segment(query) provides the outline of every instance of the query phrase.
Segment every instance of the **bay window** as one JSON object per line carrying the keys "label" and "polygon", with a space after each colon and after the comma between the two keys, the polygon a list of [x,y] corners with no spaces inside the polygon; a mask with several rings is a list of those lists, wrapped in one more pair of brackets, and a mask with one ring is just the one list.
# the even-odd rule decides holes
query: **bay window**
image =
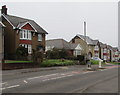
{"label": "bay window", "polygon": [[32,36],[31,38],[32,34],[31,36],[31,31],[27,30],[21,30],[20,33],[20,39],[27,40],[31,40]]}
{"label": "bay window", "polygon": [[32,45],[28,44],[21,44],[21,46],[26,48],[28,50],[28,54],[31,54],[32,52]]}

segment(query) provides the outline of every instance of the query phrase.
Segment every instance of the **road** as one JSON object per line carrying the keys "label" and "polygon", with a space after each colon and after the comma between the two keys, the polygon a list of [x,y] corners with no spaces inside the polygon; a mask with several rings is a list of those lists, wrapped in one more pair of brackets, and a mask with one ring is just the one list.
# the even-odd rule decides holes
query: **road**
{"label": "road", "polygon": [[95,71],[87,71],[85,66],[81,66],[77,65],[77,66],[60,67],[56,69],[51,70],[39,71],[29,72],[25,72],[19,73],[20,70],[7,71],[3,71],[3,75],[2,88],[0,88],[0,91],[1,89],[3,93],[118,93],[118,66],[106,66],[106,69],[103,69]]}

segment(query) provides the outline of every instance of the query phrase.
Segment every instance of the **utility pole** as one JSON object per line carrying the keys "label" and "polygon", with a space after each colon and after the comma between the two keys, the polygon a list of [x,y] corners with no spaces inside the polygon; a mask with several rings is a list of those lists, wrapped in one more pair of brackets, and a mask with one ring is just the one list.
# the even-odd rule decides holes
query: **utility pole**
{"label": "utility pole", "polygon": [[84,40],[86,44],[84,50],[85,48],[85,57],[84,60],[86,64],[87,54],[87,48],[86,35],[86,22],[84,20]]}

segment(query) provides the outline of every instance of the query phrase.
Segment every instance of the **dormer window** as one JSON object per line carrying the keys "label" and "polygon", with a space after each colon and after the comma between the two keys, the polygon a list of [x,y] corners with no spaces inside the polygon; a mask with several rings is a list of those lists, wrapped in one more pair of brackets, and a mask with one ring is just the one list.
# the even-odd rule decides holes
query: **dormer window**
{"label": "dormer window", "polygon": [[27,30],[21,30],[20,33],[20,39],[25,40],[31,40],[32,38],[31,31]]}
{"label": "dormer window", "polygon": [[38,34],[38,41],[42,41],[42,35],[40,34]]}

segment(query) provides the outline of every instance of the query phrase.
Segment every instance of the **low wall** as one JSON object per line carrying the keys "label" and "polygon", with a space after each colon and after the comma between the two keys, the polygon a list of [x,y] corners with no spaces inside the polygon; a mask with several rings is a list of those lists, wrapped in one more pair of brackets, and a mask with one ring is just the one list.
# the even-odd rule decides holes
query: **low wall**
{"label": "low wall", "polygon": [[3,63],[2,66],[2,70],[8,70],[19,69],[32,68],[38,67],[40,66],[33,63]]}

